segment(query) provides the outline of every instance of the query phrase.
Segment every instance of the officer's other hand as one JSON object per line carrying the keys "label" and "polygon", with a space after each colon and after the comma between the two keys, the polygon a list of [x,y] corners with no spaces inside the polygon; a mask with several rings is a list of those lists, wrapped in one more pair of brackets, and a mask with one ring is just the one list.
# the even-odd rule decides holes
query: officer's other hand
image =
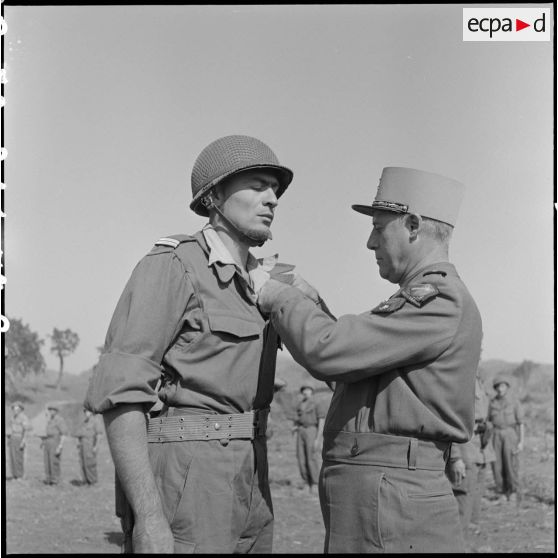
{"label": "officer's other hand", "polygon": [[311,299],[316,303],[318,303],[320,299],[318,291],[297,273],[293,273],[293,279],[292,286],[297,288],[304,294]]}
{"label": "officer's other hand", "polygon": [[449,467],[450,479],[453,484],[459,485],[463,480],[466,476],[466,470],[464,461],[461,459],[456,459],[455,461],[451,461]]}
{"label": "officer's other hand", "polygon": [[174,538],[169,525],[165,518],[162,514],[158,516],[141,520],[137,520],[133,528],[132,541],[134,553],[174,553]]}
{"label": "officer's other hand", "polygon": [[321,453],[323,446],[323,439],[320,435],[320,437],[318,437],[314,440],[313,447],[314,451],[318,453]]}
{"label": "officer's other hand", "polygon": [[261,312],[268,315],[271,311],[274,301],[281,292],[290,286],[274,279],[268,279],[259,292],[257,302]]}
{"label": "officer's other hand", "polygon": [[19,446],[19,449],[22,450],[24,449],[26,444],[25,441],[22,441]]}
{"label": "officer's other hand", "polygon": [[519,442],[517,446],[517,448],[516,448],[518,453],[523,451],[524,447],[523,442]]}

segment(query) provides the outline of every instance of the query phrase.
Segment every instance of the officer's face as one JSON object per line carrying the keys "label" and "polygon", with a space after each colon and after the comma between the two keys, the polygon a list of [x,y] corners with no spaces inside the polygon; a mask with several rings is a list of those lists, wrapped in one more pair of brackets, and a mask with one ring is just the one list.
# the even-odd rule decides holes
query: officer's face
{"label": "officer's face", "polygon": [[409,262],[409,231],[400,215],[385,211],[375,211],[373,217],[373,229],[367,242],[367,246],[370,250],[374,250],[381,277],[393,283],[399,283],[404,274],[407,269]]}
{"label": "officer's face", "polygon": [[233,176],[224,185],[219,194],[220,202],[220,208],[227,218],[243,229],[267,238],[271,224],[274,218],[275,209],[278,203],[277,194],[279,183],[274,174],[263,170],[256,170],[252,171],[246,171]]}

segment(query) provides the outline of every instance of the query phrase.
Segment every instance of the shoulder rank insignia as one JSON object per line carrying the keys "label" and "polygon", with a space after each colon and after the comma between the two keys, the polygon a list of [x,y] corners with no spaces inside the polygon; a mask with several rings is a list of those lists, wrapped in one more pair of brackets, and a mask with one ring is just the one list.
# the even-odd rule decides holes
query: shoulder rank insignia
{"label": "shoulder rank insignia", "polygon": [[401,290],[402,296],[412,304],[418,307],[422,306],[429,300],[435,297],[440,292],[437,287],[429,283],[425,283],[407,287],[407,288]]}
{"label": "shoulder rank insignia", "polygon": [[155,244],[157,246],[168,246],[174,248],[176,248],[180,243],[180,241],[174,238],[165,237],[161,237]]}
{"label": "shoulder rank insignia", "polygon": [[402,307],[405,303],[405,298],[395,297],[382,302],[377,306],[371,310],[371,313],[380,314],[386,313],[391,313],[397,310]]}

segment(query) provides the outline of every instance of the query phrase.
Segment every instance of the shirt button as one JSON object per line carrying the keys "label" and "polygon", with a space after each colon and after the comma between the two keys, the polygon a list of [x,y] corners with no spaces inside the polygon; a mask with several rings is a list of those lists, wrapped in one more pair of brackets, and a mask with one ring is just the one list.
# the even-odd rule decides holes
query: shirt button
{"label": "shirt button", "polygon": [[220,430],[221,426],[219,423],[215,423],[214,428],[216,430]]}

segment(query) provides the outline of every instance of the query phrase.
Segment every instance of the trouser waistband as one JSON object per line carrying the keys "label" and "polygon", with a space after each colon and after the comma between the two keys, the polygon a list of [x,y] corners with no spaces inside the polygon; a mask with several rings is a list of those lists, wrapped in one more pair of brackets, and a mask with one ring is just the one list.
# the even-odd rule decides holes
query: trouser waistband
{"label": "trouser waistband", "polygon": [[426,440],[401,436],[372,433],[324,432],[324,448],[323,455],[324,461],[333,461],[347,463],[376,465],[411,469],[444,470],[446,462],[449,458],[451,449],[451,443]]}
{"label": "trouser waistband", "polygon": [[243,439],[252,440],[256,438],[265,436],[266,431],[269,408],[241,413],[222,414],[202,413],[192,414],[192,410],[187,408],[170,408],[163,413],[148,420],[147,443],[205,440],[220,440]]}

